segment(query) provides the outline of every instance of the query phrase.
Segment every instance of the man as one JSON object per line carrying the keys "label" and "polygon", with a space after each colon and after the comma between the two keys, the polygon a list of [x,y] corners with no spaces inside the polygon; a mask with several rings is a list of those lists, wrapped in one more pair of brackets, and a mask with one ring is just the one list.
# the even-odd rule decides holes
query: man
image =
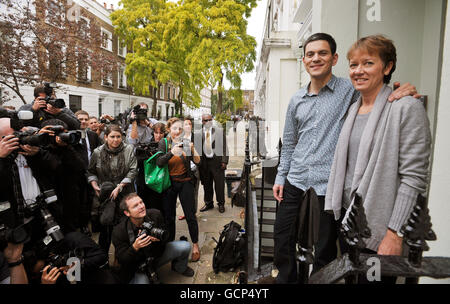
{"label": "man", "polygon": [[[55,118],[59,119],[63,121],[67,124],[69,130],[77,130],[80,126],[80,122],[76,118],[70,109],[66,107],[62,108],[57,108],[48,103],[44,100],[47,96],[48,90],[46,90],[45,86],[41,85],[34,88],[34,94],[35,100],[30,104],[26,104],[21,107],[20,110],[27,110],[33,112],[33,121],[32,125],[39,128],[42,122],[49,119]],[[54,98],[56,98],[53,91],[50,95]]]}
{"label": "man", "polygon": [[[188,266],[188,262],[191,246],[189,242],[183,241],[174,241],[166,243],[164,239],[160,240],[155,237],[145,234],[138,236],[139,232],[143,231],[143,224],[151,222],[154,227],[164,229],[164,220],[159,210],[153,209],[146,210],[145,205],[141,198],[135,193],[131,193],[124,197],[119,206],[126,216],[113,230],[112,239],[115,249],[116,259],[120,265],[119,275],[122,281],[131,284],[145,284],[154,283],[154,277],[149,277],[150,273],[156,270],[168,262],[172,261],[172,270],[185,276],[192,277],[194,273],[193,269]],[[146,261],[148,262],[145,267],[139,267]]]}
{"label": "man", "polygon": [[[101,145],[100,137],[94,132],[88,129],[89,123],[89,115],[86,111],[80,110],[75,113],[75,115],[80,122],[81,135],[82,134],[79,145],[75,145],[74,148],[79,154],[82,158],[85,165],[83,170],[87,170],[92,153],[95,149]],[[88,224],[91,214],[92,203],[95,197],[94,192],[91,186],[87,183],[87,179],[84,179],[79,181],[81,182],[80,189],[82,189],[82,200],[80,203],[81,210],[80,211],[80,227],[81,231],[89,236],[91,234],[88,227]]]}
{"label": "man", "polygon": [[209,114],[204,114],[202,117],[202,123],[203,127],[202,132],[202,146],[201,161],[199,171],[201,183],[204,187],[205,196],[204,197],[205,205],[200,210],[201,213],[214,208],[213,197],[213,182],[214,184],[216,198],[220,214],[221,213],[225,212],[225,196],[224,192],[225,184],[225,171],[229,160],[226,142],[226,136],[225,131],[221,128],[217,128],[213,127],[213,117]]}
{"label": "man", "polygon": [[[135,147],[141,144],[147,144],[151,142],[153,135],[153,130],[152,132],[150,121],[147,119],[137,119],[136,114],[134,108],[130,115],[131,127],[132,128],[128,128],[127,139],[128,143],[134,145]],[[137,106],[139,106],[139,110],[147,110],[148,112],[148,107],[146,103],[141,103]]]}
{"label": "man", "polygon": [[[295,256],[295,229],[292,229],[305,191],[312,187],[317,193],[321,211],[320,218],[319,240],[315,245],[315,258],[313,272],[318,270],[336,258],[337,252],[336,240],[338,235],[339,221],[335,221],[332,215],[324,212],[324,198],[334,153],[337,142],[347,109],[359,96],[349,80],[336,77],[332,74],[332,67],[336,65],[338,58],[336,51],[336,42],[330,35],[322,33],[312,34],[305,42],[303,63],[311,79],[310,83],[301,89],[291,98],[287,111],[283,136],[283,144],[278,172],[273,189],[274,196],[280,203],[274,229],[274,239],[275,243],[274,262],[279,271],[277,283],[295,283],[297,279],[297,266]],[[391,101],[417,92],[409,84],[405,84],[390,96]]]}

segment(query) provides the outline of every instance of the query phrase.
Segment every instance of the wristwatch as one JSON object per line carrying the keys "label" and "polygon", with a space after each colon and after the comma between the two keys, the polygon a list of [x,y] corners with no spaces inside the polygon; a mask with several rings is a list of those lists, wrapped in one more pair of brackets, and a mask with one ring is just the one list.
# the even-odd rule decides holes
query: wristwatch
{"label": "wristwatch", "polygon": [[22,254],[20,258],[18,261],[12,263],[8,263],[8,267],[10,268],[18,266],[23,263],[24,259],[24,257]]}

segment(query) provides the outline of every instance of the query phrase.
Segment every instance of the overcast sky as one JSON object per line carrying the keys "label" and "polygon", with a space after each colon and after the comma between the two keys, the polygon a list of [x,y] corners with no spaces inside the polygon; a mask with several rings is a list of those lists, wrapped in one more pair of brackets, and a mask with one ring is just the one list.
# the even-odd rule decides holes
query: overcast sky
{"label": "overcast sky", "polygon": [[[251,15],[248,21],[248,34],[252,35],[256,39],[257,43],[257,52],[259,53],[259,50],[262,38],[264,26],[264,22],[267,3],[267,0],[258,0],[258,6],[253,10]],[[242,89],[254,89],[255,83],[255,78],[256,72],[254,71],[251,73],[247,73],[242,75]],[[96,1],[102,4],[106,2],[109,8],[112,3],[116,9],[120,0],[98,0]],[[257,59],[255,63],[255,71],[256,69]],[[259,54],[257,53],[257,57],[258,59]]]}

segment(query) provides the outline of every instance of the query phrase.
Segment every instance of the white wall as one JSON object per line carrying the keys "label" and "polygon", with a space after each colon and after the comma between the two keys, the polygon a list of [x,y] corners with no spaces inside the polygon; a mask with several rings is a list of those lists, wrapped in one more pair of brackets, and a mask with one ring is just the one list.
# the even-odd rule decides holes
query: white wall
{"label": "white wall", "polygon": [[[450,235],[449,231],[450,215],[449,193],[450,179],[450,139],[449,135],[450,125],[450,102],[450,88],[448,85],[450,82],[450,17],[449,10],[447,9],[445,41],[442,66],[441,85],[439,95],[439,102],[437,105],[437,109],[435,141],[429,197],[429,205],[432,227],[437,236],[437,241],[427,242],[430,247],[430,252],[424,253],[424,256],[441,256],[450,257]],[[420,283],[450,283],[450,278],[438,280],[434,280],[429,278],[421,278]]]}

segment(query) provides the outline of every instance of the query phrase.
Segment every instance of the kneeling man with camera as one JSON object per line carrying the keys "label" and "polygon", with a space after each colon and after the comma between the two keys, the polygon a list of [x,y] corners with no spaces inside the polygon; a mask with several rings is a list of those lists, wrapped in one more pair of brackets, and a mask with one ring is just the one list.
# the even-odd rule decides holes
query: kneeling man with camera
{"label": "kneeling man with camera", "polygon": [[150,209],[146,210],[145,205],[141,198],[135,193],[131,193],[123,198],[119,206],[126,216],[113,230],[112,241],[115,247],[116,260],[119,262],[120,266],[119,276],[124,283],[137,284],[152,284],[159,283],[156,270],[168,262],[172,261],[172,270],[186,276],[192,277],[194,273],[193,269],[188,266],[188,262],[191,246],[189,242],[185,241],[175,241],[167,242],[168,233],[164,228],[164,219],[159,210],[155,209]]}

